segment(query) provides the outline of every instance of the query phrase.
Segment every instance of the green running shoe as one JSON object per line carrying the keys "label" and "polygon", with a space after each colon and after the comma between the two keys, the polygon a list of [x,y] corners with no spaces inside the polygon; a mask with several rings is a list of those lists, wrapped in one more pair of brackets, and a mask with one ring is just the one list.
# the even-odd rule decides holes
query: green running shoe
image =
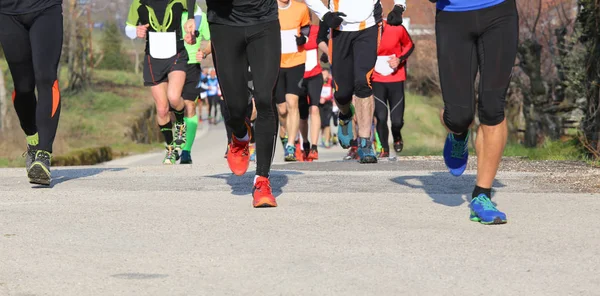
{"label": "green running shoe", "polygon": [[35,153],[35,157],[33,161],[28,170],[29,183],[49,186],[51,182],[51,174],[50,170],[51,160],[51,155],[48,151],[38,150]]}
{"label": "green running shoe", "polygon": [[176,163],[179,158],[179,154],[173,145],[168,145],[166,148],[166,153],[165,157],[163,161],[163,164],[169,165],[173,165],[176,164]]}

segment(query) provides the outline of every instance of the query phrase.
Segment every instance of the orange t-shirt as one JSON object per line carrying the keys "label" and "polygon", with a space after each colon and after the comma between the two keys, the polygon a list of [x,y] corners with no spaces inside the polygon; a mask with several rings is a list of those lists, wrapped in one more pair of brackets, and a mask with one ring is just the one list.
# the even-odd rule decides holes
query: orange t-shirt
{"label": "orange t-shirt", "polygon": [[310,25],[310,16],[308,8],[305,4],[294,0],[290,0],[289,5],[284,8],[279,7],[279,19],[281,30],[281,42],[282,44],[281,53],[282,51],[280,68],[290,68],[306,63],[306,54],[303,46],[297,46],[295,36],[299,36],[300,32],[300,28],[305,26]]}

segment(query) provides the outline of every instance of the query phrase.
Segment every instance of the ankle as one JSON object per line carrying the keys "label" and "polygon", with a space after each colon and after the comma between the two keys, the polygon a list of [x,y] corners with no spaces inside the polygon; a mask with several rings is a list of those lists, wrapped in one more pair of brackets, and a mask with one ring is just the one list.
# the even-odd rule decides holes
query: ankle
{"label": "ankle", "polygon": [[472,198],[475,198],[482,194],[484,194],[489,198],[491,199],[491,193],[492,189],[490,188],[484,188],[476,185],[472,194]]}

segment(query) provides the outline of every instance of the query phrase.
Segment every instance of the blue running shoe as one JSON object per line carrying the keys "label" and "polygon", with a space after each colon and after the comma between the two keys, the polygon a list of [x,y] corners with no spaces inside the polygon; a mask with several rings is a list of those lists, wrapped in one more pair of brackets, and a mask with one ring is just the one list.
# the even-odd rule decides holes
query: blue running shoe
{"label": "blue running shoe", "polygon": [[444,160],[447,167],[450,173],[455,176],[461,176],[464,172],[466,170],[468,158],[468,148],[469,132],[464,140],[459,140],[455,138],[454,134],[449,133],[445,142],[443,154]]}
{"label": "blue running shoe", "polygon": [[371,141],[365,138],[359,138],[359,145],[358,150],[359,162],[364,164],[365,163],[377,163],[377,157],[374,151],[372,146],[373,146]]}
{"label": "blue running shoe", "polygon": [[180,164],[192,164],[192,162],[191,155],[189,151],[183,150],[180,157]]}
{"label": "blue running shoe", "polygon": [[498,210],[492,202],[490,198],[485,194],[481,194],[473,199],[470,204],[471,211],[470,218],[471,221],[478,222],[488,225],[493,224],[503,224],[507,223],[506,214]]}
{"label": "blue running shoe", "polygon": [[295,152],[296,154],[296,148],[293,146],[289,146],[289,144],[286,148],[284,158],[284,160],[288,162],[292,162],[297,160],[296,157]]}
{"label": "blue running shoe", "polygon": [[350,147],[350,143],[353,138],[353,133],[352,120],[351,118],[347,120],[339,120],[338,131],[338,139],[339,143],[342,148],[346,149]]}

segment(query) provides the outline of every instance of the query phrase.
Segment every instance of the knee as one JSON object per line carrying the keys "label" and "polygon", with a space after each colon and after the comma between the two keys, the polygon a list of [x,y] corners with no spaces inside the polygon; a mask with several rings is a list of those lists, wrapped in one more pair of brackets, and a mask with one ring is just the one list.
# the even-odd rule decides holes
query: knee
{"label": "knee", "polygon": [[444,123],[449,130],[455,133],[462,133],[467,132],[474,119],[474,115],[470,108],[458,107],[446,106],[444,111],[443,118]]}
{"label": "knee", "polygon": [[481,99],[478,101],[480,102],[478,107],[479,119],[481,124],[489,126],[494,126],[499,124],[504,121],[505,117],[505,98],[506,90],[502,90],[492,91],[483,91],[481,94]]}
{"label": "knee", "polygon": [[38,86],[44,87],[48,87],[52,86],[56,81],[57,83],[57,74],[55,69],[55,71],[49,70],[36,70],[35,77],[35,81]]}
{"label": "knee", "polygon": [[170,109],[168,105],[169,104],[162,106],[156,106],[157,116],[163,118],[169,116]]}
{"label": "knee", "polygon": [[350,104],[352,101],[353,92],[352,89],[345,89],[341,88],[343,89],[339,89],[334,93],[334,97],[337,103],[337,104],[342,106]]}
{"label": "knee", "polygon": [[286,102],[288,110],[298,110],[299,106],[298,104],[298,100],[296,99],[286,99]]}
{"label": "knee", "polygon": [[170,103],[176,103],[182,100],[181,95],[181,93],[178,93],[174,91],[168,91],[167,93],[167,97]]}
{"label": "knee", "polygon": [[365,98],[369,97],[373,94],[372,89],[369,82],[366,80],[366,76],[365,75],[365,79],[360,79],[355,82],[354,89],[354,94],[359,98]]}
{"label": "knee", "polygon": [[318,106],[310,106],[309,111],[310,115],[315,116],[320,116],[320,110]]}

